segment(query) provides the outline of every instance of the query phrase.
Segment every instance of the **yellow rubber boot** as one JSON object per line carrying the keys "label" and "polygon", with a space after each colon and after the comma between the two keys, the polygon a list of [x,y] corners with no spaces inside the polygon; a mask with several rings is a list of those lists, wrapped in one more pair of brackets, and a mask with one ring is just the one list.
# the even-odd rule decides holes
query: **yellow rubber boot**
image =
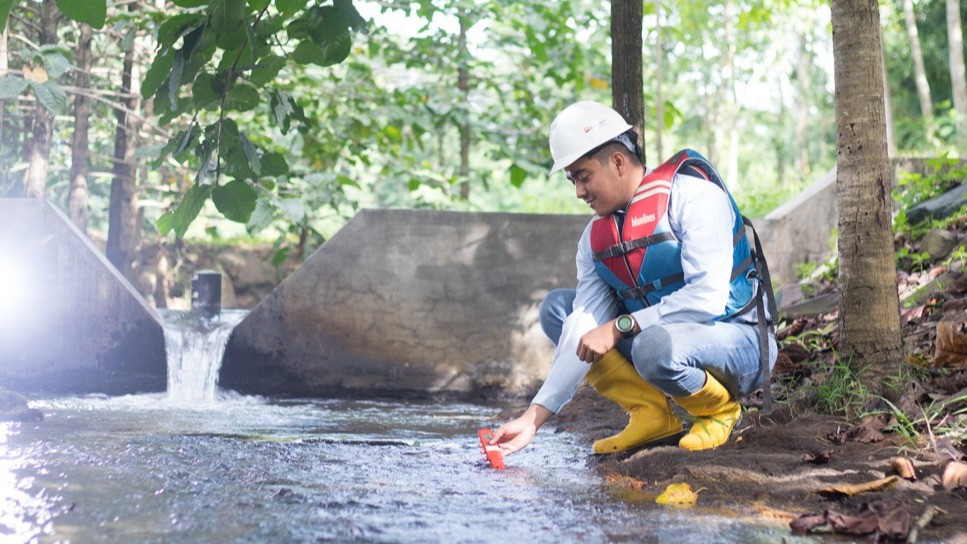
{"label": "yellow rubber boot", "polygon": [[741,414],[741,408],[739,403],[731,398],[730,394],[726,388],[710,374],[706,371],[706,383],[701,390],[691,395],[679,397],[673,399],[696,419],[690,430],[679,442],[679,448],[695,451],[715,448],[726,442],[734,426]]}
{"label": "yellow rubber boot", "polygon": [[652,385],[643,380],[634,367],[616,350],[612,349],[597,362],[592,365],[587,377],[590,384],[599,394],[615,402],[629,414],[629,422],[623,431],[614,436],[596,441],[593,445],[593,453],[598,454],[607,454],[620,452],[682,432],[682,423],[672,414],[665,394]]}

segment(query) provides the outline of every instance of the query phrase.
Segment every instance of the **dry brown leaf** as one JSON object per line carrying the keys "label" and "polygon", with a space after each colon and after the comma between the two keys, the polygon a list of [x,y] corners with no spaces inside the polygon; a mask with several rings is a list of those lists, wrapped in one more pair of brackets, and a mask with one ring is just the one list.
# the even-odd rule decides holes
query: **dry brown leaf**
{"label": "dry brown leaf", "polygon": [[639,491],[648,486],[647,483],[643,481],[627,476],[612,472],[605,475],[605,481],[609,484],[620,487]]}
{"label": "dry brown leaf", "polygon": [[40,84],[44,83],[49,80],[46,70],[41,66],[36,67],[31,69],[31,68],[25,65],[22,68],[23,77],[28,80]]}
{"label": "dry brown leaf", "polygon": [[898,456],[891,459],[891,470],[900,477],[907,480],[914,481],[917,479],[914,466],[910,459],[902,456]]}
{"label": "dry brown leaf", "polygon": [[942,321],[937,323],[936,330],[936,346],[933,364],[935,368],[944,367],[955,369],[967,367],[967,329],[967,323]]}
{"label": "dry brown leaf", "polygon": [[951,490],[960,487],[967,488],[967,464],[960,462],[949,462],[945,468],[942,478],[942,484],[944,489]]}
{"label": "dry brown leaf", "polygon": [[841,484],[817,489],[817,492],[827,498],[833,498],[845,496],[852,496],[866,492],[879,491],[890,487],[896,484],[900,479],[896,476],[890,476],[885,478],[859,484]]}

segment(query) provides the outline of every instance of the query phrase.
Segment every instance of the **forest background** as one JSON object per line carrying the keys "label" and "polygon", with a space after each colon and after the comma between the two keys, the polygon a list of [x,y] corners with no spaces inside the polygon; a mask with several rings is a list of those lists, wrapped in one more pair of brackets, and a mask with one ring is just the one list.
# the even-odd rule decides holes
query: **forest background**
{"label": "forest background", "polygon": [[[547,129],[554,114],[578,98],[611,102],[610,4],[583,0],[495,1],[435,0],[406,1],[208,0],[0,0],[0,139],[0,196],[44,196],[67,212],[78,227],[104,246],[109,259],[134,282],[147,264],[167,244],[273,245],[272,262],[277,267],[299,263],[362,207],[421,207],[434,209],[588,214],[563,177],[548,177]],[[835,166],[836,144],[829,6],[822,2],[798,0],[719,0],[681,3],[644,1],[644,147],[647,162],[653,166],[681,147],[694,147],[718,165],[746,216],[761,217]],[[891,156],[963,156],[953,92],[945,0],[887,0],[880,2]]]}

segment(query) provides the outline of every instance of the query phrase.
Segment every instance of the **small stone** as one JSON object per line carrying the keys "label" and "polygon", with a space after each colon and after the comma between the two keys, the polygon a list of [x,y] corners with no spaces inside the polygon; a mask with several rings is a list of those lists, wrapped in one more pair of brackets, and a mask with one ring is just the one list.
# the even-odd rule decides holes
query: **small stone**
{"label": "small stone", "polygon": [[942,229],[931,229],[923,238],[920,243],[921,249],[927,252],[933,260],[937,260],[947,258],[956,246],[956,237],[952,232]]}

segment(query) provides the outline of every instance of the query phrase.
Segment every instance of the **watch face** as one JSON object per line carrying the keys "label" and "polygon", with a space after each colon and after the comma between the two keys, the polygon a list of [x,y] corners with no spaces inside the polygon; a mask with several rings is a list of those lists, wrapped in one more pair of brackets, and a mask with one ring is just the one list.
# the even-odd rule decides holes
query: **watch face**
{"label": "watch face", "polygon": [[632,318],[628,315],[622,315],[617,318],[616,325],[617,329],[622,332],[630,332],[633,328],[633,322]]}

